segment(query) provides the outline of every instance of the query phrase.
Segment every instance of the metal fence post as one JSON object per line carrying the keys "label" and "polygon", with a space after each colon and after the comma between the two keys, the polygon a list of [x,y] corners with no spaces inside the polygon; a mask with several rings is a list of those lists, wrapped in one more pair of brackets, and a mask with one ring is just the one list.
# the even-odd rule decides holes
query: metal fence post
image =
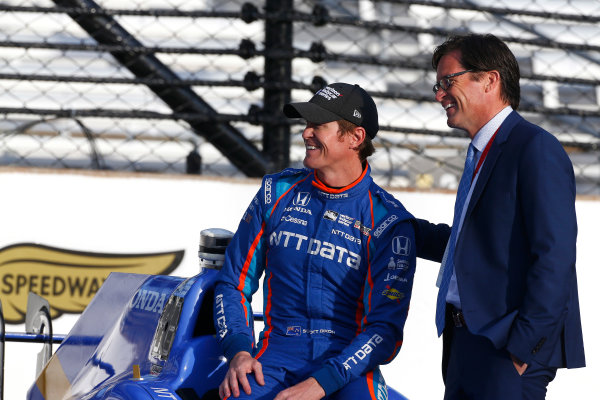
{"label": "metal fence post", "polygon": [[[292,58],[276,56],[273,52],[289,53],[293,48],[293,23],[291,18],[284,18],[284,15],[292,13],[294,4],[293,0],[266,0],[265,8],[266,12],[265,27],[265,61],[264,74],[265,82],[272,85],[266,85],[264,92],[264,115],[282,116],[282,107],[289,102],[291,97],[289,85],[292,77]],[[280,170],[289,166],[290,158],[289,152],[290,146],[290,125],[280,122],[265,122],[263,126],[263,154],[271,159],[274,170]],[[280,83],[283,85],[273,85],[273,83]]]}

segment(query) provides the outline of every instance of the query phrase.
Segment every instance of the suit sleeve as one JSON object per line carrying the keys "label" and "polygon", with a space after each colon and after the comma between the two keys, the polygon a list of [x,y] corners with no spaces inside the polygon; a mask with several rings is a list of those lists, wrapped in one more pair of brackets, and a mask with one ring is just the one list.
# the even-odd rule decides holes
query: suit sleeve
{"label": "suit sleeve", "polygon": [[523,211],[525,232],[528,239],[529,255],[531,263],[526,275],[526,285],[523,301],[512,327],[507,346],[507,350],[526,363],[530,363],[548,339],[557,338],[566,314],[570,287],[575,275],[576,243],[577,227],[575,209],[575,183],[572,165],[567,155],[558,141],[551,134],[537,134],[529,142],[520,161],[518,176],[519,204]]}
{"label": "suit sleeve", "polygon": [[[390,229],[378,239],[371,237],[376,242],[368,247],[374,252],[369,258],[370,262],[364,288],[362,301],[364,309],[364,314],[361,321],[360,332],[354,339],[337,357],[327,360],[324,366],[312,374],[328,395],[342,387],[353,379],[372,370],[379,365],[388,363],[393,360],[402,345],[404,324],[406,320],[410,302],[415,266],[414,228],[410,222],[405,221],[395,225],[394,229]],[[391,242],[397,240],[396,246]]]}
{"label": "suit sleeve", "polygon": [[441,262],[444,254],[447,243],[449,239],[451,228],[446,224],[434,224],[422,219],[415,219],[413,223],[415,231],[416,251],[416,255],[417,257],[437,262]]}
{"label": "suit sleeve", "polygon": [[221,346],[225,356],[229,361],[240,351],[246,351],[252,354],[252,350],[255,342],[254,338],[253,319],[251,305],[252,296],[257,290],[259,286],[259,281],[264,269],[264,240],[262,236],[264,224],[263,214],[264,204],[261,200],[264,196],[263,185],[248,207],[239,224],[238,228],[226,250],[224,264],[218,275],[215,289],[214,314],[214,321],[217,334],[217,339]]}

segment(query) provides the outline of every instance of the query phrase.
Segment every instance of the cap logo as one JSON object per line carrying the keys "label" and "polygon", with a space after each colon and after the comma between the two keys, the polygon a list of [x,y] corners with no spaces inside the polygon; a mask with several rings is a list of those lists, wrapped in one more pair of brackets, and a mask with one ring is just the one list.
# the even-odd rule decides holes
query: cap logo
{"label": "cap logo", "polygon": [[355,109],[353,113],[353,116],[357,118],[361,118],[362,117],[359,111]]}
{"label": "cap logo", "polygon": [[328,100],[332,100],[343,95],[331,87],[328,86],[318,91],[316,94],[321,96]]}

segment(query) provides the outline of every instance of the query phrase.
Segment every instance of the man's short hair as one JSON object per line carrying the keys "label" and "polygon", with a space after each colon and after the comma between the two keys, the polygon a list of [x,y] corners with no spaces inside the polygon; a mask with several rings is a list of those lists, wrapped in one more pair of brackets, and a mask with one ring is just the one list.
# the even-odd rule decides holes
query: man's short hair
{"label": "man's short hair", "polygon": [[[369,135],[365,135],[365,139],[358,148],[358,153],[360,161],[362,162],[366,161],[367,157],[371,156],[375,151],[374,145],[373,145],[371,137]],[[343,120],[339,120],[337,121],[339,128],[339,136],[340,138],[355,131],[353,130],[359,126],[349,121]]]}
{"label": "man's short hair", "polygon": [[519,84],[520,74],[519,66],[514,55],[503,41],[491,34],[470,34],[462,35],[452,36],[434,50],[432,61],[432,65],[435,71],[442,57],[455,50],[459,50],[461,54],[461,63],[464,68],[473,70],[476,76],[476,72],[489,71],[495,70],[499,72],[501,79],[501,93],[502,99],[511,105],[514,110],[517,110],[520,100],[520,88]]}

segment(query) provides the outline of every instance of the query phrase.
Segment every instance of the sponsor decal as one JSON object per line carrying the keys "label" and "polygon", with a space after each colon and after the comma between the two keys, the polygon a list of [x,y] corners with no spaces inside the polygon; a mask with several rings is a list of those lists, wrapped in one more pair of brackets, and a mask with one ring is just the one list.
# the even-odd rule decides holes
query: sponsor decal
{"label": "sponsor decal", "polygon": [[377,400],[388,400],[388,396],[387,387],[384,379],[382,374],[380,373],[376,375],[378,375],[377,396]]}
{"label": "sponsor decal", "polygon": [[301,207],[295,206],[293,207],[288,207],[283,210],[286,212],[292,212],[294,211],[302,213],[309,215],[312,215],[312,211],[309,209],[308,209]]}
{"label": "sponsor decal", "polygon": [[253,217],[248,211],[246,211],[243,217],[243,221],[247,223],[250,223]]}
{"label": "sponsor decal", "polygon": [[156,313],[162,313],[163,308],[166,300],[167,300],[167,294],[149,290],[142,289],[137,292],[134,296],[131,302],[131,308]]}
{"label": "sponsor decal", "polygon": [[353,114],[353,116],[357,118],[361,118],[361,114],[358,110],[354,109]]}
{"label": "sponsor decal", "polygon": [[393,257],[390,257],[390,259],[388,263],[387,268],[393,270],[396,268],[396,264]]}
{"label": "sponsor decal", "polygon": [[382,190],[378,190],[377,189],[376,194],[380,197],[387,203],[391,205],[395,208],[399,208],[399,205],[396,199],[392,197],[391,199],[387,197],[390,195],[386,192]]}
{"label": "sponsor decal", "polygon": [[336,221],[339,215],[340,214],[336,212],[331,210],[326,210],[323,216],[323,218],[328,220],[335,221]]}
{"label": "sponsor decal", "polygon": [[294,217],[290,215],[283,215],[281,219],[281,221],[286,222],[288,222],[305,226],[307,226],[307,221],[299,218]]}
{"label": "sponsor decal", "polygon": [[337,222],[345,226],[349,226],[353,223],[354,219],[355,218],[346,215],[340,214]]}
{"label": "sponsor decal", "polygon": [[198,278],[198,275],[196,275],[192,277],[187,279],[183,282],[177,286],[177,288],[173,291],[172,295],[175,296],[180,297],[182,298],[186,296],[186,295],[193,286],[193,285]]}
{"label": "sponsor decal", "polygon": [[258,201],[256,197],[257,196],[255,196],[248,206],[248,210],[250,211],[254,211],[255,206],[258,206]]}
{"label": "sponsor decal", "polygon": [[374,235],[378,239],[382,233],[390,226],[392,222],[396,221],[398,219],[397,215],[394,214],[389,217],[375,230]]}
{"label": "sponsor decal", "polygon": [[329,335],[334,335],[335,331],[331,329],[323,329],[325,328],[317,329],[307,329],[300,326],[288,326],[286,330],[286,336],[300,336],[303,334],[314,335],[318,334]]}
{"label": "sponsor decal", "polygon": [[331,233],[334,235],[342,237],[347,240],[356,243],[360,245],[362,243],[361,239],[353,236],[352,235],[341,230],[332,229]]}
{"label": "sponsor decal", "polygon": [[150,375],[155,376],[159,376],[162,371],[163,367],[159,365],[155,364],[153,364],[152,366],[151,364]]}
{"label": "sponsor decal", "polygon": [[299,192],[293,200],[293,204],[296,206],[306,207],[309,203],[311,198],[311,194],[308,192]]}
{"label": "sponsor decal", "polygon": [[306,334],[312,335],[317,334],[324,334],[331,335],[335,334],[335,331],[330,329],[325,329],[321,328],[323,329],[310,329],[312,330],[303,329],[303,333]]}
{"label": "sponsor decal", "polygon": [[316,255],[339,263],[353,269],[358,270],[361,262],[361,256],[343,247],[335,245],[331,243],[314,238],[308,238],[307,236],[292,232],[287,231],[271,232],[270,239],[270,246],[280,246],[294,248],[298,251],[307,253],[312,255]]}
{"label": "sponsor decal", "polygon": [[175,394],[171,393],[169,389],[168,388],[154,387],[149,388],[155,393],[157,397],[162,398],[167,398],[175,400],[179,399],[179,397],[176,397]]}
{"label": "sponsor decal", "polygon": [[390,257],[390,259],[388,263],[387,268],[391,270],[401,270],[405,271],[408,269],[409,265],[408,261],[400,259],[396,260],[395,261],[393,257]]}
{"label": "sponsor decal", "polygon": [[227,333],[228,329],[227,327],[225,313],[224,314],[223,294],[218,294],[215,298],[215,307],[216,317],[218,328],[218,334],[221,340],[223,339]]}
{"label": "sponsor decal", "polygon": [[348,198],[348,193],[330,193],[321,191],[317,192],[323,197],[327,199],[337,200],[338,199],[343,199]]}
{"label": "sponsor decal", "polygon": [[385,282],[392,281],[401,282],[405,283],[409,281],[408,280],[402,276],[391,273],[388,272],[384,280]]}
{"label": "sponsor decal", "polygon": [[377,334],[374,334],[364,345],[345,361],[343,363],[345,370],[350,370],[353,366],[357,365],[360,360],[362,360],[376,348],[378,344],[380,344],[383,340],[383,338]]}
{"label": "sponsor decal", "polygon": [[302,332],[302,328],[299,326],[288,326],[286,331],[286,335],[289,336],[301,336]]}
{"label": "sponsor decal", "polygon": [[340,93],[331,87],[330,86],[326,86],[318,91],[318,92],[315,94],[323,97],[329,101],[330,100],[335,99],[342,96],[341,93]]}
{"label": "sponsor decal", "polygon": [[407,256],[410,252],[411,247],[411,243],[409,238],[402,236],[397,236],[392,239],[392,250],[394,254]]}
{"label": "sponsor decal", "polygon": [[382,293],[382,295],[389,298],[389,299],[397,302],[400,303],[400,300],[404,298],[405,294],[401,292],[394,288],[389,287],[391,286],[386,286],[386,288]]}
{"label": "sponsor decal", "polygon": [[[111,272],[119,272],[169,275],[180,263],[184,254],[183,250],[161,253],[137,254],[117,254],[74,251],[36,244],[22,243],[0,249],[0,295],[5,321],[12,324],[24,323],[27,306],[27,298],[30,291],[47,299],[50,304],[50,314],[53,319],[59,317],[65,313],[81,313],[91,300]],[[150,309],[156,313],[162,307],[160,297],[155,293],[146,293],[144,297],[139,297],[135,307],[142,309]]]}
{"label": "sponsor decal", "polygon": [[357,220],[356,220],[354,224],[354,227],[360,230],[361,233],[366,236],[369,236],[371,229],[367,227],[361,222]]}
{"label": "sponsor decal", "polygon": [[265,199],[265,204],[270,204],[272,199],[272,193],[271,195],[272,187],[272,178],[267,178],[265,181],[265,195],[264,193]]}

